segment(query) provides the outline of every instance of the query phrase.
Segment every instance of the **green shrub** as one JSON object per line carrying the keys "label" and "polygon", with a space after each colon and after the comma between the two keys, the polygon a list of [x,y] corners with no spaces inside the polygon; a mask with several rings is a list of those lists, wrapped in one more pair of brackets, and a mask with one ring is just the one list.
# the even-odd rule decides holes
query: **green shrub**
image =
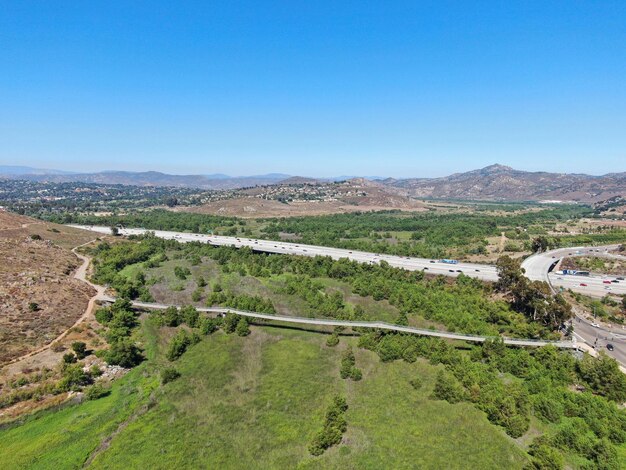
{"label": "green shrub", "polygon": [[562,470],[564,463],[563,455],[556,449],[544,444],[536,446],[532,446],[529,452],[532,457],[531,464],[525,468],[529,470]]}
{"label": "green shrub", "polygon": [[433,392],[433,396],[437,399],[448,401],[450,403],[457,403],[466,399],[466,394],[464,389],[457,379],[451,374],[443,370],[438,372]]}
{"label": "green shrub", "polygon": [[76,341],[71,344],[71,347],[74,352],[79,360],[85,358],[87,355],[86,343],[85,343],[81,341]]}
{"label": "green shrub", "polygon": [[125,339],[113,343],[105,356],[105,361],[110,364],[117,365],[126,368],[131,368],[141,363],[144,359],[141,350],[129,340]]}
{"label": "green shrub", "polygon": [[342,438],[343,433],[347,430],[347,422],[345,418],[345,412],[348,407],[345,398],[339,396],[335,396],[331,405],[327,411],[324,424],[323,429],[316,434],[309,446],[309,452],[315,456],[321,455],[327,449],[332,446],[340,443]]}
{"label": "green shrub", "polygon": [[166,384],[170,382],[175,380],[180,377],[180,374],[175,368],[170,367],[163,369],[161,372],[161,380],[162,384]]}
{"label": "green shrub", "polygon": [[236,328],[236,334],[239,336],[246,336],[250,334],[250,330],[249,326],[248,319],[244,317],[241,317],[238,322]]}
{"label": "green shrub", "polygon": [[111,309],[107,307],[103,308],[101,308],[96,311],[95,316],[96,320],[101,324],[106,326],[111,320],[113,315]]}
{"label": "green shrub", "polygon": [[90,400],[94,400],[109,395],[111,392],[110,388],[104,386],[100,384],[95,384],[85,389],[85,395],[86,399]]}
{"label": "green shrub", "polygon": [[70,352],[63,355],[63,363],[68,364],[76,363],[77,361],[77,359],[76,355]]}

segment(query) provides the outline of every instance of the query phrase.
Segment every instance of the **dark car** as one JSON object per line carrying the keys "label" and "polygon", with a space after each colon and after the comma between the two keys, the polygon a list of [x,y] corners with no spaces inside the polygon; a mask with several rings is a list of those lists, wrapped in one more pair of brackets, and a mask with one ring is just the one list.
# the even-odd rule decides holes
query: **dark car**
{"label": "dark car", "polygon": [[623,277],[618,277],[615,279],[620,280],[625,280],[625,278]]}
{"label": "dark car", "polygon": [[460,273],[463,271],[461,270],[456,270],[456,272]]}
{"label": "dark car", "polygon": [[613,345],[609,343],[609,344],[606,345],[607,350],[612,351],[614,350],[614,346]]}
{"label": "dark car", "polygon": [[434,260],[432,260],[428,262],[432,263],[436,263],[435,262]]}
{"label": "dark car", "polygon": [[449,269],[449,272],[454,273],[455,271],[451,269]]}

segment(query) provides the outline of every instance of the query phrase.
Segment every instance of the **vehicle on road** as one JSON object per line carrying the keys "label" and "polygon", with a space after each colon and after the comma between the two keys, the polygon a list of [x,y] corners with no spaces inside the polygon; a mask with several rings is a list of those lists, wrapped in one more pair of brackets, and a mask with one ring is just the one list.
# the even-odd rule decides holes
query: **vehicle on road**
{"label": "vehicle on road", "polygon": [[431,263],[435,263],[435,261],[433,260],[428,261]]}
{"label": "vehicle on road", "polygon": [[458,264],[458,261],[453,259],[441,259],[440,261],[441,263],[450,264]]}
{"label": "vehicle on road", "polygon": [[583,287],[587,287],[587,284],[585,283],[580,283],[580,286]]}
{"label": "vehicle on road", "polygon": [[611,283],[619,283],[619,281],[617,280],[612,280]]}
{"label": "vehicle on road", "polygon": [[614,346],[613,345],[609,343],[609,344],[606,345],[607,350],[612,351],[614,350]]}
{"label": "vehicle on road", "polygon": [[617,277],[616,280],[625,280],[625,278],[620,276],[621,277]]}
{"label": "vehicle on road", "polygon": [[611,281],[607,280],[604,280],[603,283],[606,284],[611,284]]}
{"label": "vehicle on road", "polygon": [[595,328],[600,328],[600,325],[597,323],[593,322],[592,324],[591,322],[591,326]]}

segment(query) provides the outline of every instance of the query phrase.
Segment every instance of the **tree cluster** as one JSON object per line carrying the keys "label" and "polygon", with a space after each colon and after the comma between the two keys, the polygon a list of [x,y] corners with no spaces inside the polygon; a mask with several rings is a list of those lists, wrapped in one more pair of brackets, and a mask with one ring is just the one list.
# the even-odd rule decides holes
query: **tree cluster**
{"label": "tree cluster", "polygon": [[312,455],[317,456],[323,454],[325,450],[341,442],[343,433],[347,430],[347,422],[345,418],[345,413],[348,408],[345,398],[339,396],[335,396],[332,403],[326,413],[323,428],[315,436],[309,446],[309,451]]}
{"label": "tree cluster", "polygon": [[519,260],[513,259],[508,256],[502,256],[497,261],[499,279],[496,285],[499,290],[509,294],[512,298],[513,308],[523,313],[530,319],[552,329],[556,329],[572,317],[571,306],[561,294],[554,295],[546,282],[532,281],[525,276]]}
{"label": "tree cluster", "polygon": [[362,373],[360,369],[355,366],[356,362],[354,353],[351,346],[348,347],[342,354],[341,362],[340,375],[342,379],[350,379],[354,381],[359,381],[362,377]]}

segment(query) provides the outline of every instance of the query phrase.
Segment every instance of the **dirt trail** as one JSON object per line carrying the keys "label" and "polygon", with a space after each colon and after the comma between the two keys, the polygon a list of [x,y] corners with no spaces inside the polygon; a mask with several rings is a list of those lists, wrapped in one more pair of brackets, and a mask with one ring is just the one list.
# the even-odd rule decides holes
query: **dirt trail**
{"label": "dirt trail", "polygon": [[14,359],[2,365],[2,369],[9,367],[13,368],[18,367],[19,363],[38,355],[46,352],[50,349],[52,345],[63,339],[74,328],[93,315],[95,303],[98,299],[102,298],[105,292],[106,288],[92,283],[86,277],[88,268],[91,262],[90,258],[78,253],[77,250],[82,247],[92,243],[98,239],[94,239],[70,250],[83,262],[74,274],[74,278],[86,283],[96,290],[96,294],[90,298],[85,311],[76,321],[71,327],[67,329],[49,343],[35,350]]}

